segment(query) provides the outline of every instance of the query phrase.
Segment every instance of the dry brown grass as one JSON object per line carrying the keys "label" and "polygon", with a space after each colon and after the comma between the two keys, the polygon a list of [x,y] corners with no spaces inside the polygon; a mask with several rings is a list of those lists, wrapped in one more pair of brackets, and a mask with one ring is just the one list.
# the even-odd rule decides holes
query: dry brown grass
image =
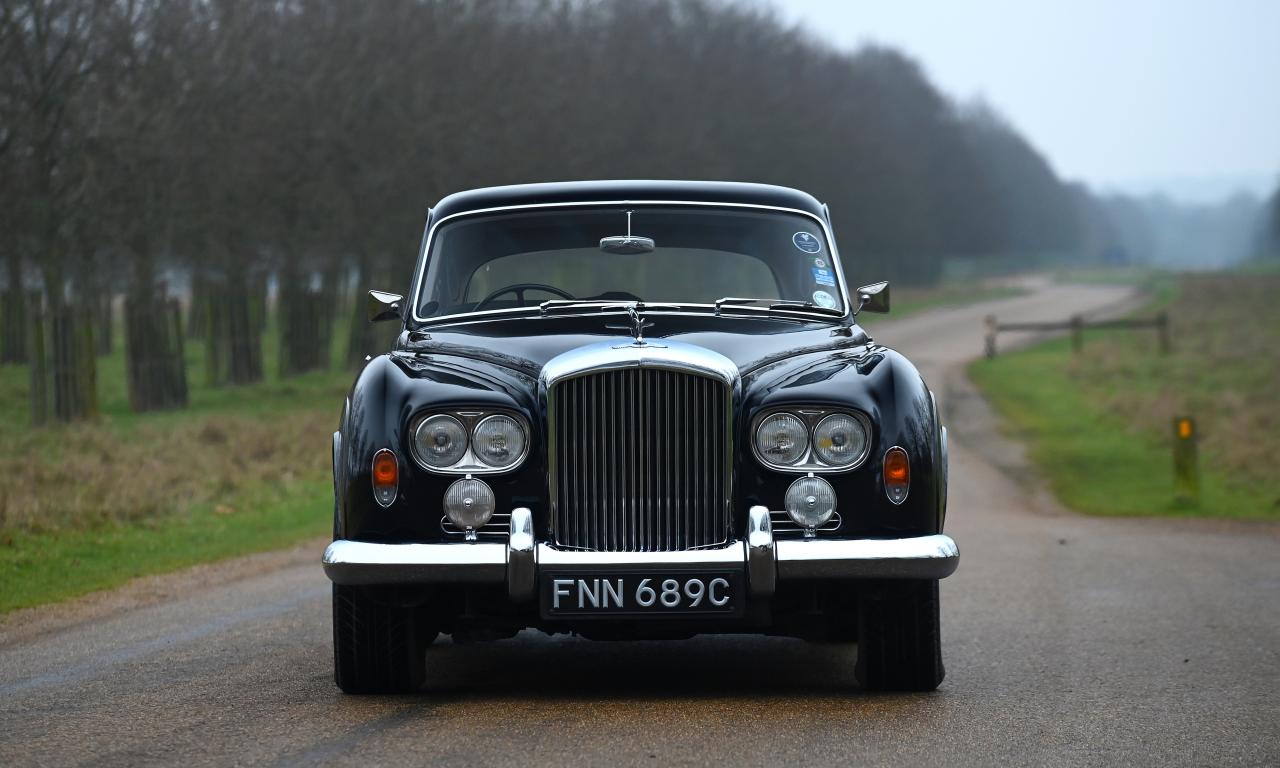
{"label": "dry brown grass", "polygon": [[212,415],[191,419],[139,424],[128,429],[99,424],[6,432],[0,454],[0,529],[19,529],[32,532],[83,529],[110,522],[146,523],[181,513],[200,503],[214,503],[216,513],[235,514],[234,501],[242,490],[262,487],[264,483],[324,482],[328,471],[328,435],[333,429],[332,408],[320,410],[297,410],[267,415]]}

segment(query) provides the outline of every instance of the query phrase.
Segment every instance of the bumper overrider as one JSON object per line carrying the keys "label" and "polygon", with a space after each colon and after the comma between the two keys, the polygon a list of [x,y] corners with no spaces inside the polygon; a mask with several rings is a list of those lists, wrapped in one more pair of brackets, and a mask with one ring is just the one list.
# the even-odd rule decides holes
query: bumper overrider
{"label": "bumper overrider", "polygon": [[902,579],[939,579],[951,575],[958,567],[959,551],[951,537],[940,534],[892,539],[774,539],[767,507],[751,507],[747,538],[720,548],[666,552],[598,552],[561,550],[535,540],[531,510],[518,508],[512,511],[508,543],[478,542],[385,544],[343,540],[331,542],[323,556],[324,573],[337,585],[452,584],[505,584],[512,601],[532,601],[537,595],[538,573],[542,569],[563,573],[579,568],[594,573],[631,570],[639,567],[693,569],[725,568],[744,571],[750,597],[769,597],[775,592],[777,580]]}

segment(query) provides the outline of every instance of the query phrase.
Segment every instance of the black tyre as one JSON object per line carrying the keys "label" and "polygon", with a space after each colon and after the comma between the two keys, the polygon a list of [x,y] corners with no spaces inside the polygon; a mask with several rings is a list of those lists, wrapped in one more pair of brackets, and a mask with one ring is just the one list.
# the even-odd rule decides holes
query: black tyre
{"label": "black tyre", "polygon": [[421,608],[376,602],[367,590],[351,586],[333,585],[333,615],[335,682],[344,693],[408,693],[420,688],[425,678],[425,648],[434,638],[435,632],[424,628]]}
{"label": "black tyre", "polygon": [[869,690],[901,691],[931,691],[938,687],[945,675],[941,655],[938,580],[921,581],[885,582],[865,589],[860,596],[858,614],[858,652],[855,673],[859,683]]}

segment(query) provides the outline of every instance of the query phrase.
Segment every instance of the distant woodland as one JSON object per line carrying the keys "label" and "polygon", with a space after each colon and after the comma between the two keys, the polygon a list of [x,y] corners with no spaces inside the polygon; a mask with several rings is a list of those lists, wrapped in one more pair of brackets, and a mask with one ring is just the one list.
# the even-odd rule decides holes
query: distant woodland
{"label": "distant woodland", "polygon": [[[612,178],[736,179],[799,186],[830,204],[850,279],[930,284],[957,259],[980,270],[1141,260],[1152,234],[1133,200],[1100,198],[1060,178],[1030,144],[989,107],[953,101],[931,84],[913,60],[889,48],[839,51],[779,21],[767,8],[692,0],[0,0],[0,361],[31,365],[34,419],[78,420],[96,413],[94,353],[112,349],[112,333],[124,334],[130,402],[137,411],[183,406],[187,397],[185,346],[203,347],[209,384],[236,385],[263,377],[263,334],[278,333],[279,367],[285,376],[329,366],[340,348],[354,367],[376,346],[353,298],[365,288],[406,289],[428,207],[446,193],[471,187],[545,180]],[[1271,200],[1275,233],[1280,243],[1280,201]]]}

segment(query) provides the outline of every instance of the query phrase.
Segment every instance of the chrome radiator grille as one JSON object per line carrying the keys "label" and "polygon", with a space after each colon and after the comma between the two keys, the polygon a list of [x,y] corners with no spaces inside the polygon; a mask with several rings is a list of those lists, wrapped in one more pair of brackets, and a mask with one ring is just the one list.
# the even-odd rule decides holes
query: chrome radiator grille
{"label": "chrome radiator grille", "polygon": [[691,373],[653,368],[627,368],[577,376],[556,383],[549,394],[549,416],[551,437],[553,520],[557,545],[595,551],[672,551],[710,547],[727,542],[730,532],[729,503],[731,428],[729,390],[721,381]]}

